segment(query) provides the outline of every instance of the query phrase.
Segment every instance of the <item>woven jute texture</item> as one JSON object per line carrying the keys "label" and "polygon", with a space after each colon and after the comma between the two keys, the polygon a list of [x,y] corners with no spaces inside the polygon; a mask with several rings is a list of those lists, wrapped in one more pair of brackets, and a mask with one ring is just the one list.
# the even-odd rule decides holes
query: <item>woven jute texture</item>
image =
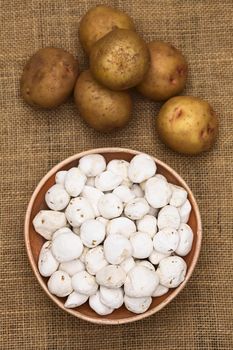
{"label": "woven jute texture", "polygon": [[[19,96],[19,79],[26,60],[39,48],[50,45],[64,48],[79,57],[82,70],[88,65],[78,41],[77,33],[80,17],[97,1],[71,0],[0,0],[0,121],[1,125],[0,148],[0,195],[1,199],[0,216],[1,229],[0,236],[0,349],[51,349],[113,350],[136,349],[144,350],[157,349],[162,350],[181,349],[220,350],[233,349],[233,183],[233,115],[233,0],[153,0],[101,1],[127,11],[134,18],[138,31],[146,40],[159,39],[171,42],[183,51],[190,65],[190,75],[185,93],[205,98],[212,104],[217,113],[220,123],[220,133],[218,141],[211,152],[193,158],[175,154],[160,143],[155,132],[154,121],[160,106],[135,95],[134,118],[124,130],[110,135],[102,135],[87,127],[80,119],[72,100],[53,111],[43,111],[29,108]],[[203,223],[203,242],[201,255],[194,273],[186,287],[174,301],[159,313],[143,321],[119,326],[100,326],[81,321],[63,312],[48,299],[38,284],[30,268],[26,254],[23,235],[24,216],[30,196],[41,177],[55,164],[67,157],[84,150],[105,147],[122,146],[147,152],[168,163],[188,182],[196,197],[201,211]]]}

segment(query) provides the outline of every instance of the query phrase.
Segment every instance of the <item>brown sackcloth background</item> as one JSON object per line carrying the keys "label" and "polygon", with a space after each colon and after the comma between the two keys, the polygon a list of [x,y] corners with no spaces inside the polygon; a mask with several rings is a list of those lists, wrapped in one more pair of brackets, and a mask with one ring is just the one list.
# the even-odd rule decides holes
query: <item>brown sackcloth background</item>
{"label": "brown sackcloth background", "polygon": [[[233,349],[233,187],[233,10],[233,0],[153,0],[101,1],[127,11],[135,20],[138,30],[146,40],[159,39],[171,42],[183,51],[190,63],[190,73],[186,93],[206,98],[216,110],[220,121],[220,137],[213,150],[208,153],[194,158],[178,155],[169,150],[158,141],[154,126],[154,121],[160,106],[135,95],[134,117],[128,126],[120,132],[110,135],[102,135],[88,128],[81,120],[71,100],[56,110],[48,111],[35,110],[26,105],[19,95],[19,80],[24,64],[31,54],[43,46],[52,45],[66,49],[79,57],[82,70],[88,65],[77,38],[78,22],[90,6],[99,2],[90,0],[0,0],[0,116],[1,128],[0,143],[1,147],[0,188],[1,203],[0,212],[1,231],[0,238],[0,349],[31,349],[134,350],[172,350],[220,350]],[[166,162],[182,175],[193,190],[199,204],[203,221],[203,244],[200,258],[192,278],[185,289],[172,303],[159,313],[143,321],[121,326],[101,326],[89,324],[64,313],[47,298],[35,279],[28,262],[24,246],[23,229],[25,211],[32,192],[40,179],[52,166],[69,156],[84,150],[106,146],[123,146],[147,152]]]}

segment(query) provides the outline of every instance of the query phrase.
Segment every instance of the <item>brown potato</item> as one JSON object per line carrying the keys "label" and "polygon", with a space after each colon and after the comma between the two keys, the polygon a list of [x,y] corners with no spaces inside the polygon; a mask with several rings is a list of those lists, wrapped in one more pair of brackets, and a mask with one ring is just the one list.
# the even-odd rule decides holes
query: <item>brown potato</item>
{"label": "brown potato", "polygon": [[178,94],[185,88],[188,70],[188,66],[185,58],[182,53],[171,45],[167,43],[159,41],[153,41],[148,44],[148,47],[150,52],[151,62],[150,67],[145,77],[141,83],[137,86],[137,90],[143,95],[155,101],[163,101],[169,99],[169,98]]}
{"label": "brown potato", "polygon": [[100,39],[108,33],[114,29],[118,28],[135,30],[134,24],[132,18],[123,12],[117,9],[113,8],[109,6],[99,5],[100,6],[93,7],[83,16],[80,22],[79,31],[79,39],[84,50],[88,54],[90,54],[91,49],[94,43]]}
{"label": "brown potato", "polygon": [[159,136],[164,143],[172,149],[180,153],[194,155],[210,149],[216,138],[218,131],[218,123],[217,118],[212,108],[209,103],[197,97],[185,96],[178,96],[170,99],[163,105],[156,120],[157,131]]}
{"label": "brown potato", "polygon": [[95,43],[91,51],[90,58],[90,69],[93,76],[96,80],[105,86],[113,90],[124,90],[137,85],[142,81],[149,67],[150,57],[148,48],[143,39],[138,36],[138,34],[133,31],[124,29],[116,29],[111,32]]}
{"label": "brown potato", "polygon": [[56,107],[66,101],[66,100],[72,92],[78,75],[78,61],[71,54],[64,50],[59,48],[47,47],[39,50],[31,57],[24,68],[20,84],[21,95],[28,104],[46,108],[51,108]]}
{"label": "brown potato", "polygon": [[81,116],[88,125],[97,130],[103,132],[109,132],[124,127],[129,120],[132,112],[132,100],[129,93],[112,91],[99,84],[92,76],[89,70],[82,72],[78,79],[75,88],[74,95],[75,103],[79,111]]}

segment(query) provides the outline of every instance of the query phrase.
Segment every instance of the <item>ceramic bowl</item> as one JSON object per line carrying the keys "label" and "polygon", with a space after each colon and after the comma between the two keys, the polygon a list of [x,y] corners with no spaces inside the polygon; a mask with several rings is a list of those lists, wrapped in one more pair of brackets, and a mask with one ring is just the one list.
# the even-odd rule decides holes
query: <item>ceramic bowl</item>
{"label": "ceramic bowl", "polygon": [[187,264],[187,273],[184,282],[175,289],[170,289],[168,293],[160,297],[153,298],[153,301],[149,309],[144,314],[135,314],[130,312],[123,306],[119,309],[115,310],[112,314],[105,316],[101,316],[97,314],[89,307],[88,303],[74,309],[68,309],[64,307],[65,298],[59,298],[49,292],[47,288],[47,278],[42,277],[38,270],[38,257],[42,246],[45,241],[43,237],[36,233],[32,224],[33,219],[38,212],[42,209],[46,209],[45,196],[46,191],[55,183],[55,174],[61,170],[67,170],[72,167],[77,166],[80,158],[86,155],[98,153],[103,155],[108,163],[111,159],[122,159],[129,161],[137,154],[142,153],[134,150],[119,148],[100,148],[86,151],[75,155],[62,161],[48,172],[39,183],[32,196],[27,209],[25,221],[25,238],[26,248],[30,263],[37,280],[49,298],[63,310],[78,318],[95,323],[102,324],[119,324],[128,323],[148,317],[162,309],[168,304],[179,294],[186,284],[191,276],[197,262],[201,246],[202,232],[200,214],[196,201],[190,189],[184,180],[171,168],[163,162],[154,157],[157,167],[157,172],[165,176],[169,182],[181,186],[186,189],[192,208],[188,224],[191,226],[194,234],[192,249],[188,255],[184,257]]}

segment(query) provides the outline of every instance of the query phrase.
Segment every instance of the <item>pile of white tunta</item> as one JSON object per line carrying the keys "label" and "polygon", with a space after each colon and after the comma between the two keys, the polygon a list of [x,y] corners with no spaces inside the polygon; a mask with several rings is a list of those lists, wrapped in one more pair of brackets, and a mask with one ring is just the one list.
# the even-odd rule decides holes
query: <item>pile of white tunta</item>
{"label": "pile of white tunta", "polygon": [[169,183],[164,176],[156,173],[156,165],[153,159],[145,154],[136,155],[130,162],[116,159],[106,164],[105,158],[97,153],[81,157],[78,166],[65,171],[60,171],[56,174],[55,183],[46,193],[45,200],[49,209],[40,211],[33,220],[34,229],[46,239],[39,256],[38,266],[41,276],[49,277],[48,288],[51,293],[59,297],[67,297],[65,307],[74,308],[86,303],[89,298],[89,306],[100,315],[107,315],[123,305],[132,313],[143,313],[149,308],[153,297],[164,295],[171,288],[176,288],[184,281],[186,273],[186,261],[181,257],[188,254],[192,247],[193,233],[188,223],[191,207],[186,191],[181,187]]}

